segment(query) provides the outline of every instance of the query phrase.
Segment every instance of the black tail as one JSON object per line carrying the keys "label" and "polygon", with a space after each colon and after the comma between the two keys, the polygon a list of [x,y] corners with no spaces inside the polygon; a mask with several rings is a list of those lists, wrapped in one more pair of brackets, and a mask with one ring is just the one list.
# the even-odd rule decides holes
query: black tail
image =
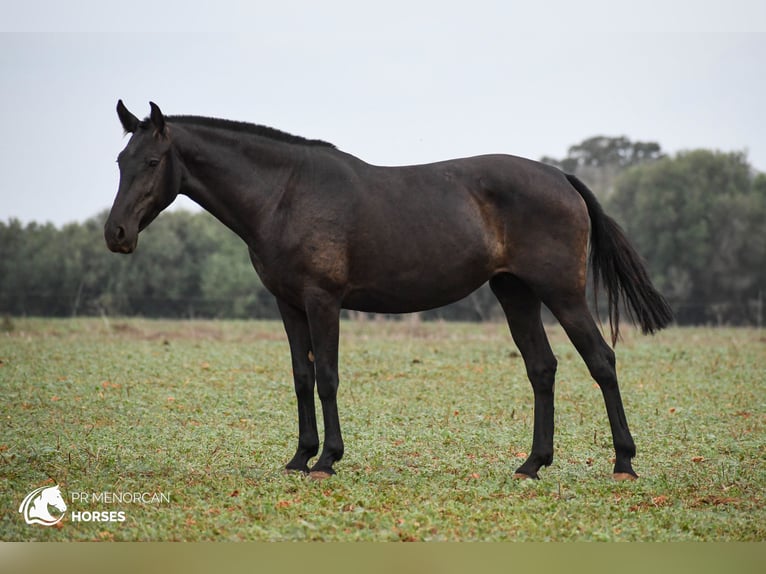
{"label": "black tail", "polygon": [[606,215],[592,191],[575,176],[567,174],[567,179],[580,194],[586,203],[591,222],[591,235],[590,262],[594,280],[594,292],[598,291],[599,283],[603,284],[607,294],[612,343],[614,345],[619,337],[620,298],[627,302],[626,306],[630,318],[640,325],[644,334],[653,333],[668,325],[673,319],[673,312],[664,297],[653,287],[641,258],[630,244],[618,224],[610,217]]}

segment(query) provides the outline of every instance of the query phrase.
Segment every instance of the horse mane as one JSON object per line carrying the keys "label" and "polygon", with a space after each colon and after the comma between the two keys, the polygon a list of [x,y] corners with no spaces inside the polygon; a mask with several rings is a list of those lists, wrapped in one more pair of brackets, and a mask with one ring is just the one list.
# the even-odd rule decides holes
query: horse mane
{"label": "horse mane", "polygon": [[[167,122],[206,127],[255,135],[269,138],[278,141],[294,144],[335,148],[333,144],[317,139],[310,139],[288,133],[271,127],[245,122],[200,116],[186,115],[166,116]],[[140,124],[149,126],[151,121],[147,118]]]}

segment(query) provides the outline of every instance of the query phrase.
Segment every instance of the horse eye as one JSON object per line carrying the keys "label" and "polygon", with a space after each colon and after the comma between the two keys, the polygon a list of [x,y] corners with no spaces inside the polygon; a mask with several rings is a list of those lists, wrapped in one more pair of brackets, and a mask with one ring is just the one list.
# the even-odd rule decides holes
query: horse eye
{"label": "horse eye", "polygon": [[147,160],[147,165],[150,167],[155,167],[159,164],[160,160],[156,158],[152,158]]}

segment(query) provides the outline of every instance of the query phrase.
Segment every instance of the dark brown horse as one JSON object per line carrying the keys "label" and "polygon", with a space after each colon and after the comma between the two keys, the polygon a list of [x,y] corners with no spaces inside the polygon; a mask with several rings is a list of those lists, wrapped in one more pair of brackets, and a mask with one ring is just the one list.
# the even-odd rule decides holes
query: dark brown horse
{"label": "dark brown horse", "polygon": [[[298,449],[286,468],[328,476],[344,451],[337,408],[339,321],[340,309],[390,313],[414,312],[448,304],[467,295],[488,281],[506,314],[511,334],[523,357],[534,392],[534,430],[531,454],[515,473],[537,479],[539,469],[553,461],[555,359],[540,320],[541,303],[545,303],[561,323],[603,392],[616,453],[615,478],[636,477],[630,462],[636,452],[623,409],[615,369],[615,355],[602,336],[586,305],[586,278],[589,242],[592,274],[607,292],[613,345],[618,335],[620,298],[646,333],[654,332],[672,321],[671,310],[651,283],[639,258],[613,220],[604,214],[592,192],[575,177],[540,163],[508,155],[489,155],[407,167],[375,167],[322,141],[304,139],[262,126],[201,117],[165,116],[153,102],[148,119],[139,120],[118,101],[117,110],[123,128],[133,136],[119,156],[120,186],[104,231],[110,250],[129,254],[136,248],[138,234],[181,193],[196,201],[244,240],[261,281],[277,299],[290,347],[298,409]],[[322,453],[309,471],[308,462],[320,451],[314,400],[315,383],[323,411],[325,432]]]}

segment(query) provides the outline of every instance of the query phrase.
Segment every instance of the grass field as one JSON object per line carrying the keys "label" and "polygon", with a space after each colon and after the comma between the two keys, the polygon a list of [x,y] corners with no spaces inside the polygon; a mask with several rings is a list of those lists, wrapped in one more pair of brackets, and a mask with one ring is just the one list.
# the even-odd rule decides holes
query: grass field
{"label": "grass field", "polygon": [[[15,319],[0,327],[0,540],[396,540],[595,541],[766,540],[766,335],[752,329],[672,329],[650,338],[628,331],[616,350],[626,411],[638,446],[637,482],[615,483],[610,478],[613,452],[602,398],[576,352],[556,326],[548,330],[559,361],[556,403],[556,458],[536,482],[510,478],[531,444],[532,393],[521,361],[504,325],[384,322],[342,324],[340,412],[347,452],[334,477],[323,482],[281,472],[296,446],[297,418],[285,335],[279,323],[76,319],[70,320]],[[26,493],[46,484],[59,484],[69,509],[63,521],[53,528],[26,524],[17,510]],[[165,494],[169,500],[93,501],[93,493]],[[122,511],[123,522],[73,521],[71,512]]]}

